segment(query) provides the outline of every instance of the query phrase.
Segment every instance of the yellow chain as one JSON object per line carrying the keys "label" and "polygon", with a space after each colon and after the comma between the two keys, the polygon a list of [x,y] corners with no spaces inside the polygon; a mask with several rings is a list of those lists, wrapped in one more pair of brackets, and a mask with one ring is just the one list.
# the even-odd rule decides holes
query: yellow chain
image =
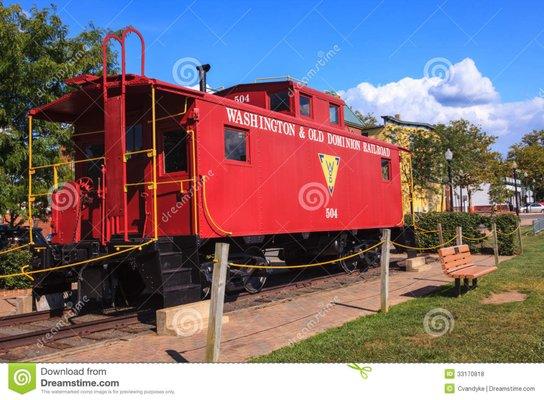
{"label": "yellow chain", "polygon": [[1,250],[0,255],[1,255],[5,254],[22,249],[28,247],[30,245],[29,243],[24,245],[8,248],[10,249],[2,251]]}
{"label": "yellow chain", "polygon": [[489,234],[487,234],[481,237],[476,238],[472,237],[470,237],[463,235],[463,238],[468,240],[471,241],[477,241],[482,240],[491,236],[493,234],[491,233]]}
{"label": "yellow chain", "polygon": [[391,242],[394,246],[408,249],[417,250],[430,250],[442,247],[452,242],[457,238],[455,237],[454,237],[449,240],[443,243],[436,246],[428,247],[414,247],[405,245],[395,242]]}
{"label": "yellow chain", "polygon": [[30,279],[34,279],[30,276],[34,274],[42,273],[74,267],[79,266],[86,265],[93,262],[106,259],[122,254],[130,252],[136,249],[140,250],[144,247],[156,241],[153,239],[149,241],[141,244],[135,245],[123,250],[118,251],[114,253],[109,254],[69,264],[37,270],[31,271],[25,271],[25,269],[30,267],[27,265],[21,266],[21,272],[3,275],[0,275],[0,279],[9,278],[19,276],[24,276]]}
{"label": "yellow chain", "polygon": [[[260,269],[287,269],[304,268],[313,267],[337,263],[341,261],[355,257],[367,252],[383,244],[383,241],[381,241],[363,250],[361,250],[353,254],[336,259],[315,263],[310,264],[292,265],[279,266],[257,265],[252,265],[232,263],[228,262],[229,266],[241,268]],[[215,263],[218,260],[214,260]]]}

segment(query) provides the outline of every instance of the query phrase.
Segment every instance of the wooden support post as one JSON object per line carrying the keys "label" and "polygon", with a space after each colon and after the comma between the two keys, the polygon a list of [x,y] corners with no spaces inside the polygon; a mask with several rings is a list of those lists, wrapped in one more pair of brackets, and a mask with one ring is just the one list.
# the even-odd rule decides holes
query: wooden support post
{"label": "wooden support post", "polygon": [[494,254],[495,266],[498,266],[499,262],[499,253],[498,242],[497,227],[495,222],[493,222],[492,225],[492,232],[493,248]]}
{"label": "wooden support post", "polygon": [[456,227],[456,245],[459,246],[463,244],[462,235],[462,228],[463,227],[460,226]]}
{"label": "wooden support post", "polygon": [[388,291],[389,287],[389,273],[390,253],[389,249],[390,245],[391,229],[382,229],[382,238],[383,242],[381,250],[381,311],[387,314],[389,307],[389,295]]}
{"label": "wooden support post", "polygon": [[439,241],[440,247],[442,247],[444,246],[444,242],[443,231],[442,224],[440,223],[437,224],[437,229]]}
{"label": "wooden support post", "polygon": [[208,325],[206,351],[205,362],[217,362],[219,358],[223,311],[226,282],[226,278],[228,262],[229,244],[225,243],[215,243],[215,258],[212,279],[210,308]]}
{"label": "wooden support post", "polygon": [[521,230],[521,225],[519,225],[517,230],[518,242],[519,240],[520,255],[523,254],[523,246]]}

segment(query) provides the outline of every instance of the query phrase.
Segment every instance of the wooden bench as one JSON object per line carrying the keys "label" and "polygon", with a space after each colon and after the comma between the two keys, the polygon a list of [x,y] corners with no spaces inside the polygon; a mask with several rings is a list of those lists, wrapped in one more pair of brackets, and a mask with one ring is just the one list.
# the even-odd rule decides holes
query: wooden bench
{"label": "wooden bench", "polygon": [[448,276],[455,278],[456,295],[459,296],[461,292],[461,279],[463,279],[465,288],[469,289],[469,278],[471,281],[471,288],[476,288],[478,278],[493,272],[497,269],[496,266],[489,266],[475,265],[473,262],[473,258],[468,245],[461,245],[459,246],[453,246],[439,249],[438,253],[439,255],[443,271]]}

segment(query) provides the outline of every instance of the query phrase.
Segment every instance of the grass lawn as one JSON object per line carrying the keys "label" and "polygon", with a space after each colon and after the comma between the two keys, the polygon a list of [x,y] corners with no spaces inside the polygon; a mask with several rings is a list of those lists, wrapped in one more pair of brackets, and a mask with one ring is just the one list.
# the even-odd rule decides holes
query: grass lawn
{"label": "grass lawn", "polygon": [[[264,356],[251,360],[258,362],[497,362],[544,362],[544,234],[539,236],[524,236],[524,254],[500,264],[499,270],[480,279],[478,288],[458,298],[453,297],[452,284],[429,296],[412,300],[392,307],[387,315],[377,314],[355,320]],[[453,330],[438,338],[425,333],[423,321],[426,313],[435,308],[444,308],[454,316]],[[493,293],[498,293],[515,290],[527,295],[526,301],[501,304],[482,304],[481,300]]]}

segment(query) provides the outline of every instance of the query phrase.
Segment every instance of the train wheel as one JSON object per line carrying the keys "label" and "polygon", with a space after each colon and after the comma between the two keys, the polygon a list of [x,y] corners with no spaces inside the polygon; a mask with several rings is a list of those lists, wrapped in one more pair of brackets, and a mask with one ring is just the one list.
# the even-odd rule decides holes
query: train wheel
{"label": "train wheel", "polygon": [[247,292],[253,294],[258,293],[262,290],[266,283],[267,279],[267,275],[262,273],[260,269],[252,269],[248,271],[248,275],[243,278],[243,282],[244,288]]}
{"label": "train wheel", "polygon": [[[358,269],[363,269],[365,264],[364,259],[364,254],[359,254],[361,255],[354,256],[348,259],[343,260],[338,263],[343,270],[347,273],[350,274],[354,272]],[[352,252],[350,252],[343,255],[344,256],[348,256],[356,251]]]}
{"label": "train wheel", "polygon": [[[246,275],[242,279],[244,289],[249,293],[255,294],[261,291],[266,283],[268,275],[266,269],[248,269]],[[246,254],[251,256],[248,263],[250,265],[268,266],[270,264],[264,253],[260,248],[254,246],[246,249]]]}

